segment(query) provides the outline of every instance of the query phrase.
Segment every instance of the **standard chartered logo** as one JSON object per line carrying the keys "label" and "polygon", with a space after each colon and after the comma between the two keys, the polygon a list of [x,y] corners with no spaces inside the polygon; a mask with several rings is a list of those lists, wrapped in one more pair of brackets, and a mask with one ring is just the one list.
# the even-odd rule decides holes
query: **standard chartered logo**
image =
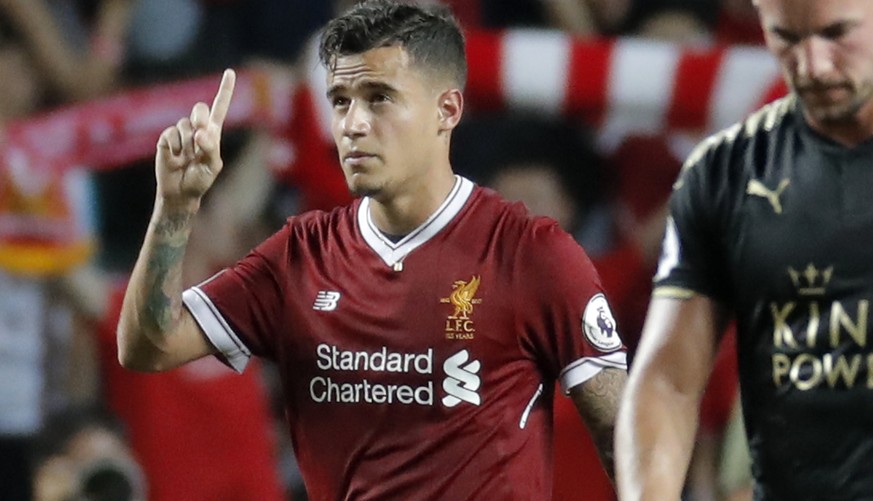
{"label": "standard chartered logo", "polygon": [[446,360],[443,366],[447,378],[443,381],[443,388],[447,394],[441,401],[446,407],[454,407],[463,401],[478,406],[481,402],[480,396],[477,392],[480,386],[481,381],[478,375],[481,366],[479,360],[468,361],[470,357],[467,350],[462,350]]}
{"label": "standard chartered logo", "polygon": [[[316,349],[316,367],[325,373],[313,377],[309,384],[310,396],[315,403],[359,403],[419,405],[434,406],[434,384],[433,375],[434,355],[432,347],[421,353],[392,352],[386,347],[373,351],[359,351],[343,350],[329,344],[319,344]],[[452,408],[463,402],[479,406],[482,399],[478,392],[481,383],[479,375],[480,363],[476,360],[471,361],[468,350],[462,350],[448,358],[444,363],[445,378],[442,385],[446,395],[441,399],[444,406]],[[395,374],[389,383],[369,379],[365,376],[380,378],[378,374]],[[410,376],[408,381],[397,381],[397,374]]]}

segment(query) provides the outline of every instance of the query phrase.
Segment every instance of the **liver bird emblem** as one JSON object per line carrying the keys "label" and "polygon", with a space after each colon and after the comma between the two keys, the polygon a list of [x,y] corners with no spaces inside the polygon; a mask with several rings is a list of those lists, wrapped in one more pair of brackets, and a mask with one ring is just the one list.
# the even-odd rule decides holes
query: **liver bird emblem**
{"label": "liver bird emblem", "polygon": [[469,314],[472,312],[474,304],[480,302],[474,299],[474,298],[480,283],[480,276],[473,276],[469,282],[461,280],[456,280],[453,284],[453,291],[449,297],[449,301],[455,308],[454,313],[448,318],[457,319],[467,319]]}

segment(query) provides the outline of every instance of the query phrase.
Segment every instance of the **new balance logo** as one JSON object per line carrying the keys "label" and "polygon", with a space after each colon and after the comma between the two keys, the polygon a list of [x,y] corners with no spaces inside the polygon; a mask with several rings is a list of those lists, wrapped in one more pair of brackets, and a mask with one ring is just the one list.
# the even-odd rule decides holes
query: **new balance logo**
{"label": "new balance logo", "polygon": [[481,383],[478,373],[481,366],[479,361],[475,360],[468,362],[470,357],[467,350],[463,350],[448,358],[444,363],[443,368],[447,376],[443,383],[443,388],[447,394],[441,401],[447,407],[454,407],[463,401],[478,406],[481,402],[480,396],[477,392]]}
{"label": "new balance logo", "polygon": [[323,311],[331,311],[335,310],[341,297],[341,293],[334,291],[319,291],[316,297],[313,307],[314,310]]}

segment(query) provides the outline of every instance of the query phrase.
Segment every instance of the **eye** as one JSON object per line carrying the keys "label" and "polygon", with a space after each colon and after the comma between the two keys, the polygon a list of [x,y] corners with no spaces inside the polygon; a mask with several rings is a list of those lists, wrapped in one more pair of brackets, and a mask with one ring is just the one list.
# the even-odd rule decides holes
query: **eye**
{"label": "eye", "polygon": [[831,40],[837,40],[843,37],[848,31],[848,26],[845,24],[836,24],[823,29],[820,33],[821,37]]}
{"label": "eye", "polygon": [[342,108],[347,107],[349,103],[349,99],[343,96],[333,96],[330,101],[333,108]]}
{"label": "eye", "polygon": [[772,31],[776,36],[779,39],[783,42],[792,45],[798,43],[802,38],[798,35],[789,31],[778,28],[774,28]]}
{"label": "eye", "polygon": [[370,101],[377,104],[380,103],[390,102],[391,100],[390,96],[384,93],[376,93],[371,96]]}

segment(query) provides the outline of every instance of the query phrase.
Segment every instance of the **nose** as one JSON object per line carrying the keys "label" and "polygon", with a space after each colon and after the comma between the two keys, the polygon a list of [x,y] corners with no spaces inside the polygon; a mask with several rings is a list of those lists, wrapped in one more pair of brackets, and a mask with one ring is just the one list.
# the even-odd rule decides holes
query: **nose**
{"label": "nose", "polygon": [[371,129],[371,114],[361,102],[357,100],[353,100],[350,105],[341,123],[343,134],[352,137],[358,137],[363,136],[369,133]]}
{"label": "nose", "polygon": [[822,80],[833,72],[835,68],[832,51],[829,42],[817,36],[810,36],[798,44],[796,51],[796,67],[797,75],[801,81],[815,81]]}

